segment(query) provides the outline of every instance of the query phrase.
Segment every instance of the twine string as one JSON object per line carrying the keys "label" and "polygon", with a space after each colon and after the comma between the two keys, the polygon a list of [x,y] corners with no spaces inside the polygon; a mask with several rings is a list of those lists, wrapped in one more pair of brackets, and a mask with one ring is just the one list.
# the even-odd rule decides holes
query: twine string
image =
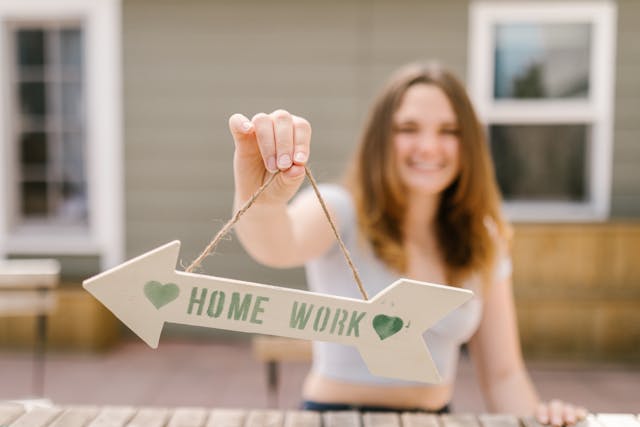
{"label": "twine string", "polygon": [[[239,220],[242,215],[253,205],[256,200],[273,181],[280,172],[279,170],[268,178],[263,184],[234,214],[232,218],[227,222],[195,260],[186,268],[185,272],[192,272],[195,268],[199,267],[203,260],[212,253],[220,241],[231,229]],[[320,193],[318,186],[309,168],[305,165],[305,174],[309,181],[328,221],[331,227],[335,237],[352,273],[364,301],[369,299],[356,268],[331,216],[324,200]]]}

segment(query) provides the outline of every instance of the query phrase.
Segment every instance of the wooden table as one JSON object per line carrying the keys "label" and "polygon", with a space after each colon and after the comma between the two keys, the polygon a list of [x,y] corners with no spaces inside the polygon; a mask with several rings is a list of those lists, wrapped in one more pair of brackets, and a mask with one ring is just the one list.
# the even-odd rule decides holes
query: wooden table
{"label": "wooden table", "polygon": [[44,355],[46,343],[47,327],[47,315],[54,310],[56,301],[54,291],[59,282],[60,270],[60,265],[58,261],[51,259],[26,259],[6,260],[2,259],[0,263],[0,316],[13,316],[36,315],[36,335],[34,353],[34,366],[33,385],[34,393],[42,397],[44,390]]}
{"label": "wooden table", "polygon": [[[522,418],[506,415],[481,415],[459,414],[438,416],[429,414],[409,413],[398,414],[388,413],[361,413],[348,411],[320,413],[307,411],[246,410],[193,408],[153,408],[78,406],[27,407],[16,403],[0,403],[0,427],[168,427],[541,427],[532,417]],[[599,414],[590,416],[577,427],[640,427],[640,418],[633,414]]]}

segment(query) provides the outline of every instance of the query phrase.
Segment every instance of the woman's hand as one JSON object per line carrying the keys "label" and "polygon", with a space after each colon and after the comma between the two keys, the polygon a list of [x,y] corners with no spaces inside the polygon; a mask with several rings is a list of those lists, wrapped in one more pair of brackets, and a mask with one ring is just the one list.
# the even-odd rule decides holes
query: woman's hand
{"label": "woman's hand", "polygon": [[582,407],[575,406],[560,400],[554,399],[549,402],[541,403],[536,410],[536,417],[539,422],[543,424],[550,424],[554,426],[561,426],[572,425],[583,419],[587,416],[587,410]]}
{"label": "woman's hand", "polygon": [[255,203],[286,203],[296,192],[304,179],[305,173],[304,167],[309,157],[310,149],[311,127],[308,121],[283,110],[276,110],[270,114],[258,113],[250,120],[241,114],[233,114],[229,120],[229,127],[235,143],[234,167],[236,206],[247,201],[272,173],[281,172]]}

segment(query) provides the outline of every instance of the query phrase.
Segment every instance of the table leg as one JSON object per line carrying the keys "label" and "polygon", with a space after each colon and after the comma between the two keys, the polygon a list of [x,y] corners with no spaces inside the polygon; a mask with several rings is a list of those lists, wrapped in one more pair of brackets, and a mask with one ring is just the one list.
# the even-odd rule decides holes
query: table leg
{"label": "table leg", "polygon": [[33,384],[33,392],[40,397],[44,397],[44,386],[45,364],[45,354],[47,334],[47,314],[41,312],[36,319],[36,332],[34,354]]}

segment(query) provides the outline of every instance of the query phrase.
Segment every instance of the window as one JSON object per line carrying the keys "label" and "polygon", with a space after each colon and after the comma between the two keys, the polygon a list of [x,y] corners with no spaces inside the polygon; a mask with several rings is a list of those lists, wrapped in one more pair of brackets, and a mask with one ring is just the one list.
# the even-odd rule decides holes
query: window
{"label": "window", "polygon": [[505,201],[505,210],[510,219],[542,221],[603,220],[608,216],[610,200],[613,83],[615,6],[608,2],[517,2],[512,3],[479,1],[471,5],[469,56],[469,86],[480,115],[487,125],[490,148],[496,168],[496,176]]}
{"label": "window", "polygon": [[83,31],[78,23],[53,26],[17,26],[10,29],[9,37],[13,59],[10,74],[10,96],[14,101],[13,149],[12,156],[17,166],[12,191],[15,195],[12,216],[12,227],[35,224],[83,227],[88,227],[88,206],[86,178],[85,117],[83,73],[84,66],[83,49]]}
{"label": "window", "polygon": [[120,0],[86,1],[80,0],[4,0],[0,4],[0,207],[0,258],[9,254],[30,255],[99,255],[103,269],[117,264],[123,259],[121,124],[119,33]]}

